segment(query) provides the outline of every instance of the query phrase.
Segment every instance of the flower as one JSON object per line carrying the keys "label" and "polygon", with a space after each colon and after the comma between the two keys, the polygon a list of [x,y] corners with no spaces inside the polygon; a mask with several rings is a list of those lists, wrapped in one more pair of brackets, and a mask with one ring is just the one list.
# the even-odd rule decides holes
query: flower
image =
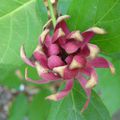
{"label": "flower", "polygon": [[36,68],[38,75],[43,79],[41,80],[32,80],[32,79],[28,77],[28,72],[26,68],[25,73],[25,77],[28,81],[39,84],[43,84],[48,83],[53,81],[64,80],[66,84],[65,89],[55,94],[48,96],[47,99],[50,99],[56,101],[60,100],[65,97],[69,93],[73,86],[73,83],[75,79],[80,83],[82,87],[85,91],[88,98],[83,108],[84,111],[87,107],[90,100],[91,91],[94,86],[98,83],[98,77],[95,68],[110,68],[111,72],[114,74],[115,70],[112,64],[104,58],[103,57],[99,57],[98,55],[100,51],[99,47],[96,45],[89,43],[93,36],[97,34],[102,34],[106,33],[104,29],[96,27],[89,28],[89,29],[81,33],[79,30],[74,31],[70,32],[64,19],[68,19],[70,17],[67,15],[63,15],[65,16],[60,16],[57,20],[53,35],[51,37],[49,33],[51,31],[50,30],[46,28],[40,36],[39,42],[38,45],[32,55],[34,59],[34,60],[27,58],[25,51],[23,46],[22,46],[20,51],[21,55],[21,57],[25,63],[32,67]]}

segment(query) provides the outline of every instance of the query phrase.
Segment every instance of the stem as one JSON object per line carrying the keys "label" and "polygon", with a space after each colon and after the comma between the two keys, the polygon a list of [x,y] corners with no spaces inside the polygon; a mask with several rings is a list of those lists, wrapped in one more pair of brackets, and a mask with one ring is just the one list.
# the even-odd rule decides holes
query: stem
{"label": "stem", "polygon": [[50,13],[52,20],[53,25],[55,28],[56,22],[56,18],[54,12],[54,10],[52,4],[50,0],[48,0],[48,5],[50,12]]}

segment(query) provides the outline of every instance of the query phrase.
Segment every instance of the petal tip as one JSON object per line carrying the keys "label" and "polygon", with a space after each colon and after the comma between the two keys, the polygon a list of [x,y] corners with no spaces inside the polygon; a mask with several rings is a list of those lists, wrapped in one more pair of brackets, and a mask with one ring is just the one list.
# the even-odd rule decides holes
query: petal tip
{"label": "petal tip", "polygon": [[53,71],[57,73],[62,77],[64,76],[64,71],[67,66],[66,64],[65,66],[55,67],[54,66]]}
{"label": "petal tip", "polygon": [[89,42],[88,47],[90,51],[90,55],[88,57],[91,59],[93,59],[97,57],[100,51],[100,49],[97,45],[91,44]]}
{"label": "petal tip", "polygon": [[96,82],[94,79],[90,79],[87,83],[85,87],[87,89],[93,88],[97,83]]}
{"label": "petal tip", "polygon": [[70,65],[69,68],[72,69],[78,68],[82,68],[82,64],[78,63],[77,61],[73,59],[73,60]]}
{"label": "petal tip", "polygon": [[22,45],[20,49],[20,56],[25,63],[33,67],[34,67],[34,63],[28,58],[27,59],[26,53],[24,49],[24,45]]}
{"label": "petal tip", "polygon": [[42,67],[39,63],[40,62],[35,62],[35,66],[40,77],[41,72],[42,73],[47,73],[48,71],[48,70]]}
{"label": "petal tip", "polygon": [[97,27],[93,27],[87,30],[88,31],[92,31],[97,34],[106,34],[107,32],[102,28]]}
{"label": "petal tip", "polygon": [[49,33],[49,29],[45,29],[40,36],[40,40],[43,45],[45,40],[45,39],[48,33]]}
{"label": "petal tip", "polygon": [[52,22],[52,19],[50,19],[50,21],[49,19],[43,27],[43,30],[48,29],[48,28]]}
{"label": "petal tip", "polygon": [[112,65],[110,65],[110,69],[112,74],[114,75],[116,72],[115,71],[115,67]]}
{"label": "petal tip", "polygon": [[28,68],[25,68],[25,80],[28,80]]}
{"label": "petal tip", "polygon": [[59,28],[58,34],[58,38],[59,37],[65,36],[65,34],[63,30],[61,29],[63,28]]}
{"label": "petal tip", "polygon": [[45,99],[54,100],[52,101],[57,101],[56,94],[52,94],[54,95],[47,96]]}
{"label": "petal tip", "polygon": [[64,15],[59,17],[58,18],[56,24],[56,25],[62,21],[66,19],[69,19],[71,17],[68,15]]}
{"label": "petal tip", "polygon": [[80,31],[76,31],[69,37],[72,38],[78,41],[82,42],[83,41],[83,37],[80,33]]}
{"label": "petal tip", "polygon": [[25,56],[24,46],[23,44],[20,48],[20,54],[21,58],[24,58]]}

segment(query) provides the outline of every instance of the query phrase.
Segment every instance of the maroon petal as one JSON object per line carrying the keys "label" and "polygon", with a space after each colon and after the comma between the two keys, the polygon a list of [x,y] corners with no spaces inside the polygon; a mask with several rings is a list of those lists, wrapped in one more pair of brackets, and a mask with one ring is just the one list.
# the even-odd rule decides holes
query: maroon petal
{"label": "maroon petal", "polygon": [[55,81],[55,80],[59,80],[61,78],[59,76],[54,74],[55,73],[50,72],[48,73],[43,73],[39,76],[42,76],[40,77],[46,80]]}
{"label": "maroon petal", "polygon": [[40,43],[43,44],[44,44],[47,34],[48,36],[49,30],[50,29],[45,29],[40,36]]}
{"label": "maroon petal", "polygon": [[69,67],[70,69],[83,68],[86,64],[86,59],[83,57],[85,56],[77,55],[75,56],[74,57]]}
{"label": "maroon petal", "polygon": [[114,74],[115,73],[115,69],[113,65],[111,64],[113,63],[111,63],[104,58],[102,57],[98,57],[93,60],[91,62],[92,65],[97,68],[110,68],[111,72]]}
{"label": "maroon petal", "polygon": [[58,44],[62,47],[66,42],[67,41],[65,37],[61,37],[63,38],[58,39]]}
{"label": "maroon petal", "polygon": [[56,101],[63,99],[64,97],[68,95],[71,90],[73,86],[73,80],[67,80],[69,81],[65,81],[67,82],[66,85],[65,89],[60,92],[57,93],[49,96],[45,98],[48,99]]}
{"label": "maroon petal", "polygon": [[35,66],[39,76],[41,77],[41,74],[44,73],[48,73],[48,69],[44,67],[38,62],[36,60],[35,65]]}
{"label": "maroon petal", "polygon": [[85,87],[87,83],[87,80],[80,74],[78,74],[76,78],[77,78],[82,87],[85,91],[88,98],[87,98],[86,102],[83,107],[81,111],[82,113],[85,109],[86,111],[87,106],[88,107],[90,100],[91,93],[91,89],[88,88],[88,89]]}
{"label": "maroon petal", "polygon": [[47,58],[46,55],[37,51],[35,51],[33,55],[34,55],[35,58],[43,67],[48,68],[47,62]]}
{"label": "maroon petal", "polygon": [[83,57],[88,57],[90,54],[90,50],[88,46],[86,45],[81,49],[80,50],[80,55],[85,56]]}
{"label": "maroon petal", "polygon": [[[58,78],[56,77],[51,76],[53,77],[50,76],[52,75],[47,75],[49,76],[45,75],[45,78],[51,77],[49,78],[51,79],[44,79],[38,80],[34,80],[28,77],[28,70],[26,68],[25,73],[25,79],[30,82],[38,84],[44,84],[54,81],[58,80]],[[47,76],[48,77],[46,77],[46,76]]]}
{"label": "maroon petal", "polygon": [[56,44],[51,44],[48,48],[48,54],[49,56],[54,55],[56,55],[60,53],[60,49],[58,45]]}
{"label": "maroon petal", "polygon": [[68,65],[65,65],[63,66],[56,67],[52,70],[55,72],[60,75],[63,79],[67,80],[72,79],[74,79],[77,74],[79,70],[77,69],[70,70],[67,66]]}
{"label": "maroon petal", "polygon": [[67,19],[71,16],[65,15],[64,16],[60,16],[57,20],[56,26],[55,27],[55,31],[60,28],[62,28],[62,30],[63,30],[65,34],[69,34],[70,33],[68,28],[67,27],[65,20],[66,19]]}
{"label": "maroon petal", "polygon": [[98,80],[98,77],[96,71],[93,66],[89,63],[87,63],[85,68],[81,69],[80,68],[80,72],[90,77],[90,78],[95,77],[96,81],[97,84]]}
{"label": "maroon petal", "polygon": [[44,43],[47,48],[52,44],[52,38],[49,34],[46,36],[45,43]]}
{"label": "maroon petal", "polygon": [[66,80],[70,79],[74,79],[75,77],[78,73],[78,69],[74,69],[72,70],[67,67],[64,69],[64,73],[63,78]]}
{"label": "maroon petal", "polygon": [[86,88],[86,85],[88,81],[79,73],[76,78],[77,78],[82,87],[85,91],[87,96],[89,97],[91,93],[91,89]]}
{"label": "maroon petal", "polygon": [[82,36],[80,33],[80,31],[74,31],[70,33],[69,33],[67,37],[67,39],[73,39],[77,41],[82,42],[83,41],[83,37]]}
{"label": "maroon petal", "polygon": [[83,40],[83,45],[81,46],[85,47],[83,46],[88,43],[89,41],[90,43],[90,41],[94,35],[95,33],[91,31],[85,31],[87,32],[83,32],[82,35],[84,39]]}
{"label": "maroon petal", "polygon": [[88,58],[92,60],[95,59],[97,57],[100,51],[99,47],[96,45],[88,43],[89,44],[87,44],[90,51],[90,53],[88,57],[90,57]]}
{"label": "maroon petal", "polygon": [[67,56],[65,60],[68,65],[72,62],[74,56],[73,55],[69,55],[68,58]]}
{"label": "maroon petal", "polygon": [[66,52],[69,54],[75,53],[80,47],[79,44],[75,43],[77,42],[71,41],[69,42],[68,42],[63,46]]}
{"label": "maroon petal", "polygon": [[56,56],[54,55],[48,58],[48,65],[50,69],[53,69],[54,67],[63,66],[64,64],[64,63],[59,56]]}
{"label": "maroon petal", "polygon": [[21,46],[20,51],[20,55],[23,61],[27,64],[33,67],[35,66],[33,62],[28,58],[26,56],[25,49],[24,51],[24,46]]}
{"label": "maroon petal", "polygon": [[90,31],[96,34],[105,34],[107,32],[102,28],[97,27],[94,27],[90,28],[86,31],[89,32]]}
{"label": "maroon petal", "polygon": [[89,89],[89,88],[93,88],[98,82],[98,77],[96,72],[94,68],[91,67],[90,76],[90,78],[87,83],[85,87]]}
{"label": "maroon petal", "polygon": [[83,42],[83,46],[89,42],[90,42],[90,41],[95,34],[105,34],[106,33],[104,29],[96,27],[93,27],[91,28],[86,31],[82,33],[83,38],[84,38]]}
{"label": "maroon petal", "polygon": [[88,76],[92,75],[91,74],[91,69],[88,67],[84,67],[86,68],[80,69],[80,72]]}
{"label": "maroon petal", "polygon": [[63,66],[55,67],[54,66],[53,71],[58,74],[62,77],[64,76],[64,72],[66,67],[68,66],[66,65]]}
{"label": "maroon petal", "polygon": [[61,28],[60,28],[56,30],[53,36],[52,41],[53,43],[60,38],[64,36],[65,36],[65,34]]}

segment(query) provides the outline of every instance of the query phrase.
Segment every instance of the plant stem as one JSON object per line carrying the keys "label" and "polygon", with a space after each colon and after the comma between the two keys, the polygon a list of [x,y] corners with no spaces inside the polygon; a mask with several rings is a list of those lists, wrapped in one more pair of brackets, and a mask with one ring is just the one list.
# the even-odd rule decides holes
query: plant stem
{"label": "plant stem", "polygon": [[48,5],[50,12],[50,13],[52,20],[53,25],[55,28],[56,22],[56,18],[54,12],[54,10],[52,4],[50,0],[48,0]]}

